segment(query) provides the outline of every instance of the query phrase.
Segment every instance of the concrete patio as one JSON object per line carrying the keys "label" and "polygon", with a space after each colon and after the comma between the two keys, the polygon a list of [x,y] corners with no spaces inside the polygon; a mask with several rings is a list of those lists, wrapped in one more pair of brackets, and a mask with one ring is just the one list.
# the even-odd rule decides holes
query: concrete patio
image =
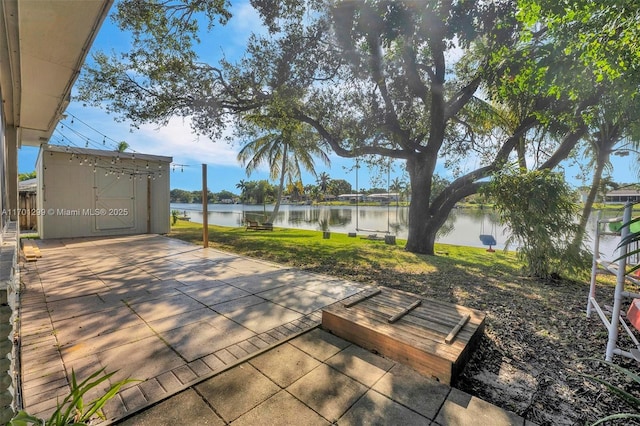
{"label": "concrete patio", "polygon": [[103,368],[117,372],[113,380],[129,377],[141,380],[126,386],[106,407],[107,424],[122,419],[126,425],[217,424],[388,424],[390,419],[399,424],[458,424],[525,425],[525,420],[480,400],[426,378],[397,363],[375,355],[319,329],[322,308],[364,290],[368,287],[211,249],[205,249],[157,234],[111,238],[37,241],[43,258],[22,264],[21,349],[23,405],[28,412],[45,417],[54,410],[58,399],[67,394],[72,370],[81,379]]}

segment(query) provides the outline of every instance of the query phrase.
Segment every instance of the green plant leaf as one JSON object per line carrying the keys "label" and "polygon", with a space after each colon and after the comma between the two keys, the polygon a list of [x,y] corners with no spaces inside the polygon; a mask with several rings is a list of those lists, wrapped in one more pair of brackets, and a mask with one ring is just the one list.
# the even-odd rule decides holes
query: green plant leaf
{"label": "green plant leaf", "polygon": [[640,419],[640,414],[626,413],[618,413],[620,414],[616,414],[605,417],[598,420],[590,426],[594,426],[602,424],[608,421],[617,420]]}
{"label": "green plant leaf", "polygon": [[624,400],[630,405],[635,408],[640,408],[640,400],[624,390],[611,384],[611,383],[603,379],[587,374],[583,374],[583,377],[602,384],[608,388],[610,392],[618,396]]}
{"label": "green plant leaf", "polygon": [[29,414],[25,411],[21,410],[10,420],[7,426],[20,426],[39,425],[44,425],[44,420]]}
{"label": "green plant leaf", "polygon": [[114,383],[108,391],[101,397],[91,402],[89,410],[85,413],[83,415],[80,420],[86,421],[90,419],[94,414],[99,416],[103,419],[105,418],[102,413],[102,409],[105,404],[118,393],[121,388],[125,385],[129,383],[135,382],[141,380],[129,379],[125,379],[118,382]]}
{"label": "green plant leaf", "polygon": [[622,367],[612,362],[596,358],[585,358],[585,360],[594,361],[602,363],[607,365],[617,371],[625,375],[633,380],[640,385],[640,375],[636,374],[630,370]]}

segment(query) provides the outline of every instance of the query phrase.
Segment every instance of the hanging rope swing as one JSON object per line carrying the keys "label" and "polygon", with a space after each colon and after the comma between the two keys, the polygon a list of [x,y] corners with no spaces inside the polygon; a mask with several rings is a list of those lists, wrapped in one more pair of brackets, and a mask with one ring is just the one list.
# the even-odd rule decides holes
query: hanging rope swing
{"label": "hanging rope swing", "polygon": [[494,236],[496,233],[496,226],[495,222],[491,222],[491,230],[489,234],[485,234],[485,221],[491,219],[488,219],[488,215],[484,215],[484,216],[481,222],[481,229],[479,237],[483,245],[488,246],[487,252],[495,252],[495,250],[491,247],[497,244],[496,240]]}
{"label": "hanging rope swing", "polygon": [[365,232],[378,233],[391,234],[390,227],[390,207],[391,203],[390,188],[390,171],[391,161],[388,162],[387,167],[387,230],[377,230],[362,228],[359,227],[359,205],[360,199],[359,186],[359,158],[356,158],[356,175],[355,179],[356,185],[356,232]]}

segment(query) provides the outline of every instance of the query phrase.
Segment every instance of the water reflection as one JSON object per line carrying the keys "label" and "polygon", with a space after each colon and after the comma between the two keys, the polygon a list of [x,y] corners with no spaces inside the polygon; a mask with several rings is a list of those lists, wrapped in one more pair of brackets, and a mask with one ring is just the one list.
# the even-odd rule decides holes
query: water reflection
{"label": "water reflection", "polygon": [[[306,206],[282,205],[273,223],[275,226],[315,230],[321,230],[320,222],[326,219],[332,232],[346,233],[351,232],[384,234],[389,233],[406,240],[408,232],[408,207],[393,206]],[[487,211],[467,210],[453,210],[445,223],[438,233],[438,241],[461,245],[481,246],[478,236],[481,230],[481,224],[483,220],[498,232],[503,232],[502,227],[498,226],[496,216]],[[262,222],[267,221],[271,213],[271,206],[210,204],[208,208],[208,223],[218,225],[236,227],[243,226],[245,220]],[[171,204],[171,208],[188,214],[194,222],[202,223],[201,206],[193,204]]]}
{"label": "water reflection", "polygon": [[[341,233],[358,232],[362,234],[393,234],[402,239],[406,239],[408,232],[408,207],[384,206],[306,206],[282,205],[274,222],[274,226],[303,229],[321,230],[320,220],[328,220],[330,231]],[[491,209],[454,209],[437,235],[437,242],[450,244],[477,247],[483,247],[479,234],[492,234],[498,243],[493,247],[502,250],[509,235],[508,228],[499,224],[496,212]],[[208,222],[213,225],[236,227],[244,226],[244,219],[262,222],[267,221],[273,206],[251,205],[233,205],[211,204],[208,208]],[[202,212],[200,204],[171,204],[171,210],[186,211],[194,222],[202,223]],[[600,251],[605,259],[614,259],[619,238],[608,236],[601,239]],[[592,218],[588,227],[590,241],[595,227],[595,217]],[[608,216],[618,216],[622,212],[609,212]],[[592,243],[588,243],[590,249]]]}

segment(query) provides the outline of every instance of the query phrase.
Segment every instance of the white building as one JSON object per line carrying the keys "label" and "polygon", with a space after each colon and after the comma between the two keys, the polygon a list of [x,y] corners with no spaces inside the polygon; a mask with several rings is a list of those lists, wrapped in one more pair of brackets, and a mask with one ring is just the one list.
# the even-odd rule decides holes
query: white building
{"label": "white building", "polygon": [[[71,90],[94,39],[114,0],[72,1],[6,1],[0,1],[0,120],[0,205],[3,213],[0,219],[0,292],[0,326],[0,359],[16,360],[17,352],[12,327],[18,323],[14,310],[17,305],[19,279],[17,266],[19,233],[17,228],[18,212],[18,182],[17,163],[18,149],[23,146],[39,146],[48,142],[69,101]],[[0,371],[0,424],[7,423],[14,411],[20,409],[19,398],[13,399],[17,393],[16,369],[13,365]]]}
{"label": "white building", "polygon": [[37,203],[38,209],[38,228],[41,239],[150,233],[168,233],[170,228],[170,192],[169,188],[170,164],[173,159],[169,157],[50,145],[42,145],[36,167],[38,179]]}
{"label": "white building", "polygon": [[640,191],[636,189],[626,188],[609,191],[609,192],[605,194],[604,201],[607,203],[621,203],[623,204],[629,201],[634,202],[640,201]]}

